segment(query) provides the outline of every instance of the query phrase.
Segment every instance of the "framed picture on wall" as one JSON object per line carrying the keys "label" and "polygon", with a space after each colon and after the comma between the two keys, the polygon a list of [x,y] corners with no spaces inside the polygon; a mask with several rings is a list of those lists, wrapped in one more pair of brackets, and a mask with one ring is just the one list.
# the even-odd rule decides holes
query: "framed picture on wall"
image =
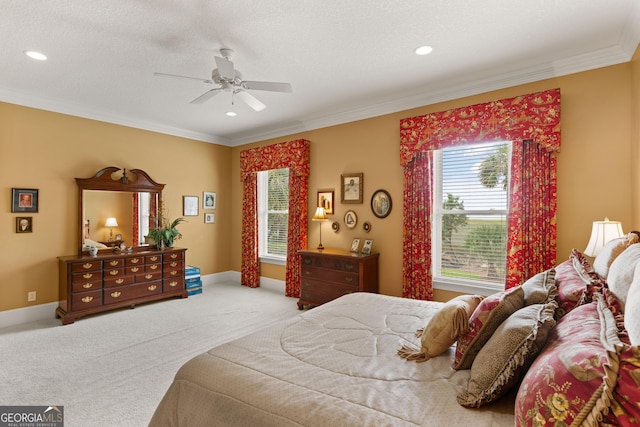
{"label": "framed picture on wall", "polygon": [[351,173],[349,174],[341,174],[341,202],[346,204],[349,203],[363,203],[363,173]]}
{"label": "framed picture on wall", "polygon": [[371,207],[372,211],[376,217],[381,218],[385,218],[390,214],[392,207],[392,200],[390,194],[386,190],[380,189],[375,191],[371,199]]}
{"label": "framed picture on wall", "polygon": [[16,217],[16,233],[32,233],[33,224],[32,221],[32,217]]}
{"label": "framed picture on wall", "polygon": [[212,209],[216,209],[216,193],[214,192],[203,192],[203,209],[207,209],[208,210]]}
{"label": "framed picture on wall", "polygon": [[38,189],[30,189],[12,188],[12,212],[25,212],[38,213],[38,206],[39,202],[38,197]]}
{"label": "framed picture on wall", "polygon": [[317,191],[317,207],[324,207],[326,215],[331,215],[335,213],[333,208],[334,204],[334,189],[322,189]]}
{"label": "framed picture on wall", "polygon": [[215,214],[213,213],[205,213],[204,220],[205,223],[207,224],[211,224],[215,222]]}
{"label": "framed picture on wall", "polygon": [[198,201],[198,196],[183,196],[183,216],[198,216],[199,212]]}

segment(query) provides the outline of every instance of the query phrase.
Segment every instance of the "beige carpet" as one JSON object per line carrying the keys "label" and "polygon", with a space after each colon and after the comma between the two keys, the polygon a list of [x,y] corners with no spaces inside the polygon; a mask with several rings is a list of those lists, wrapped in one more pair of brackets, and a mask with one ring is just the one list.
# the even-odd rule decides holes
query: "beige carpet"
{"label": "beige carpet", "polygon": [[0,405],[64,405],[65,427],[110,426],[146,426],[178,368],[190,358],[222,343],[298,314],[296,299],[285,297],[282,292],[264,288],[251,289],[232,282],[205,285],[203,294],[193,296],[183,300],[174,299],[82,318],[70,325],[61,326],[59,320],[53,319],[0,329]]}

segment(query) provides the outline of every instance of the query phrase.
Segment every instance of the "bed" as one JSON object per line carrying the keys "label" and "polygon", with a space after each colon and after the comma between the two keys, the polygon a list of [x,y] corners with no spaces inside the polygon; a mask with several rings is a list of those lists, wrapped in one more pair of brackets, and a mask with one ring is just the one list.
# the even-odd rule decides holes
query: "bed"
{"label": "bed", "polygon": [[188,361],[180,368],[151,419],[150,427],[223,426],[513,426],[631,426],[640,424],[640,312],[640,243],[637,235],[631,235],[609,242],[592,263],[576,249],[560,264],[532,277],[520,286],[486,297],[462,295],[445,303],[421,301],[368,293],[352,293],[300,314],[290,320],[214,348]]}
{"label": "bed", "polygon": [[455,398],[466,386],[470,371],[451,369],[455,347],[425,363],[415,363],[398,357],[397,349],[406,343],[421,344],[415,335],[441,307],[444,303],[420,301],[367,293],[353,293],[308,311],[283,324],[263,330],[213,349],[192,359],[180,369],[151,420],[150,426],[197,426],[201,425],[248,426],[422,426],[459,425],[514,426],[513,397],[508,397],[486,408],[472,409],[461,407]]}

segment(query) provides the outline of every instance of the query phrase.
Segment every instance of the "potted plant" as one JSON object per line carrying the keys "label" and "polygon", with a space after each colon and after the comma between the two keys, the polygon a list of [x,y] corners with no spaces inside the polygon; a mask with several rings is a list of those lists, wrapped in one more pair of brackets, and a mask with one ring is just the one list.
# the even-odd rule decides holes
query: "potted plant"
{"label": "potted plant", "polygon": [[161,250],[167,247],[172,247],[174,242],[182,237],[181,233],[176,229],[177,225],[187,220],[186,219],[179,217],[172,221],[166,219],[165,213],[162,213],[159,218],[155,218],[156,227],[149,230],[148,237],[152,239],[155,243],[157,248]]}

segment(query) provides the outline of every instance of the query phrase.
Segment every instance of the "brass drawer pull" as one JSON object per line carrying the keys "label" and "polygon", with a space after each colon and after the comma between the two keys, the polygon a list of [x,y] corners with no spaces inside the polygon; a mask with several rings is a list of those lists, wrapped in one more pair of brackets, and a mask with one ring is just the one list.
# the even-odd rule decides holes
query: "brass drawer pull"
{"label": "brass drawer pull", "polygon": [[85,283],[83,286],[84,289],[89,289],[93,287],[93,284],[91,283]]}
{"label": "brass drawer pull", "polygon": [[172,254],[169,256],[173,259],[175,259],[179,256],[176,254]]}
{"label": "brass drawer pull", "polygon": [[177,266],[178,264],[177,262],[173,262],[171,263],[170,264],[170,265],[172,268]]}
{"label": "brass drawer pull", "polygon": [[81,266],[85,269],[89,269],[93,267],[93,264],[91,263],[86,263]]}
{"label": "brass drawer pull", "polygon": [[112,270],[108,273],[112,276],[115,276],[119,274],[119,271],[117,270]]}
{"label": "brass drawer pull", "polygon": [[138,267],[134,267],[130,270],[135,273],[139,271],[140,268]]}
{"label": "brass drawer pull", "polygon": [[312,275],[312,272],[307,270],[305,270],[305,275]]}
{"label": "brass drawer pull", "polygon": [[111,293],[111,297],[116,298],[120,297],[121,296],[121,292],[116,291]]}
{"label": "brass drawer pull", "polygon": [[87,273],[82,276],[82,277],[86,279],[89,279],[93,277],[93,273]]}
{"label": "brass drawer pull", "polygon": [[346,278],[345,276],[345,281],[348,283],[352,283],[353,281],[353,277],[349,276],[347,276]]}
{"label": "brass drawer pull", "polygon": [[155,261],[158,260],[158,256],[151,256],[150,259],[151,261]]}
{"label": "brass drawer pull", "polygon": [[152,270],[154,270],[158,268],[158,264],[153,264],[155,265],[151,265],[148,267]]}
{"label": "brass drawer pull", "polygon": [[178,274],[178,271],[174,270],[175,271],[171,271],[170,274],[170,275],[174,276]]}
{"label": "brass drawer pull", "polygon": [[174,287],[178,285],[178,282],[177,282],[173,281],[175,282],[171,282],[170,281],[169,286]]}
{"label": "brass drawer pull", "polygon": [[112,266],[117,266],[119,263],[119,261],[115,260],[111,260],[109,264]]}
{"label": "brass drawer pull", "polygon": [[93,299],[93,297],[89,296],[87,296],[82,298],[82,302],[87,303],[91,302]]}
{"label": "brass drawer pull", "polygon": [[117,284],[122,284],[124,281],[124,279],[118,279],[114,282]]}
{"label": "brass drawer pull", "polygon": [[138,258],[132,258],[131,261],[132,264],[136,264],[140,262],[140,259]]}
{"label": "brass drawer pull", "polygon": [[149,274],[145,275],[146,280],[147,279],[149,279],[153,278],[153,275],[152,274]]}
{"label": "brass drawer pull", "polygon": [[156,285],[150,285],[152,286],[148,286],[148,290],[150,291],[154,291],[157,287]]}

